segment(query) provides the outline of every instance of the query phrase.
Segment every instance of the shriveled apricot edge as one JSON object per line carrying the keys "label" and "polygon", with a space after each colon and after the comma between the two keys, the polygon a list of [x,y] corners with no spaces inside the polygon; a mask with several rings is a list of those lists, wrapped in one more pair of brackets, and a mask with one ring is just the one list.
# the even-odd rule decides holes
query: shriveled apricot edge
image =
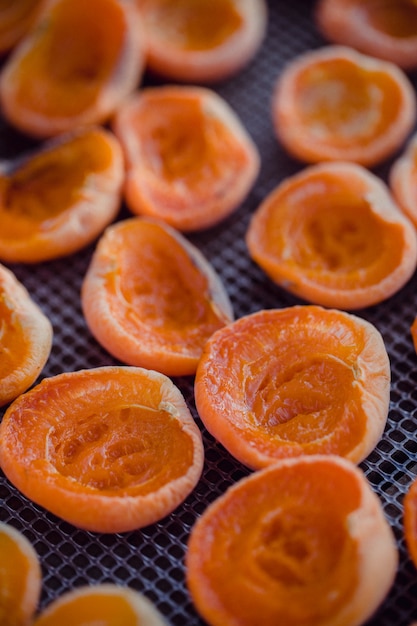
{"label": "shriveled apricot edge", "polygon": [[[77,527],[94,532],[111,533],[131,531],[156,522],[170,513],[185,500],[200,478],[204,460],[204,451],[201,435],[180,391],[169,378],[155,371],[118,366],[103,367],[64,373],[45,379],[38,385],[15,400],[7,410],[0,425],[0,466],[9,481],[27,497],[55,515]],[[155,434],[140,435],[138,415],[132,424],[136,427],[136,436],[130,431],[118,432],[115,427],[130,420],[130,410],[151,411],[164,413],[165,422],[173,427],[177,441],[169,456],[167,441]],[[91,449],[98,451],[102,463],[90,461]],[[171,456],[173,450],[182,451],[181,464]],[[110,437],[105,436],[113,419]],[[166,427],[163,436],[169,436]]]}
{"label": "shriveled apricot edge", "polygon": [[[248,625],[258,623],[264,626],[284,625],[335,626],[363,624],[382,603],[393,583],[398,563],[398,552],[392,531],[384,516],[381,504],[362,471],[345,459],[330,454],[277,461],[275,465],[258,471],[233,485],[204,511],[191,530],[186,555],[186,580],[192,598],[199,613],[212,626]],[[342,499],[345,513],[337,528],[326,523]],[[336,562],[327,562],[318,544],[321,539],[324,545]],[[315,496],[308,499],[307,485],[313,486]],[[343,591],[336,585],[347,578]],[[326,494],[324,503],[319,498],[324,489]],[[329,613],[332,604],[335,612]]]}
{"label": "shriveled apricot edge", "polygon": [[[122,190],[124,182],[124,159],[121,146],[113,134],[100,127],[93,126],[74,130],[48,141],[41,147],[14,161],[4,162],[0,174],[0,219],[3,225],[0,235],[0,260],[11,263],[38,263],[73,254],[90,244],[118,214],[122,201]],[[81,155],[78,162],[63,161],[60,166],[60,156],[68,150],[76,151],[79,144],[82,150],[100,151],[103,161],[101,168],[95,167],[80,173],[80,185],[71,187],[72,174],[82,162]],[[43,218],[39,220],[37,213],[37,203],[42,204]],[[47,189],[42,193],[42,179],[45,185],[53,184],[53,188]],[[49,213],[45,205],[49,202],[54,204]],[[62,181],[56,180],[58,171],[62,177]],[[61,197],[59,192],[61,182],[63,191]]]}
{"label": "shriveled apricot edge", "polygon": [[[27,390],[36,380],[48,360],[52,346],[53,338],[53,329],[50,321],[38,304],[34,301],[24,285],[17,278],[13,272],[4,266],[0,265],[0,288],[1,308],[8,312],[9,319],[0,320],[2,327],[2,352],[11,351],[14,359],[14,366],[0,379],[0,407],[13,400],[21,393]],[[16,362],[16,356],[21,347],[19,341],[24,341],[23,352],[20,356],[21,362]],[[8,339],[8,333],[11,326],[14,336]]]}
{"label": "shriveled apricot edge", "polygon": [[[205,343],[214,331],[233,320],[232,304],[220,278],[212,266],[199,250],[179,233],[163,222],[149,218],[132,217],[108,227],[99,241],[82,283],[81,300],[84,317],[91,332],[98,342],[114,356],[124,363],[157,370],[169,376],[194,375]],[[135,286],[136,267],[140,267],[140,276],[137,282],[146,292],[134,297],[131,303],[121,284],[130,277]],[[158,272],[169,274],[170,255],[174,267],[174,256],[183,266],[183,276],[178,268],[175,281],[159,276]],[[156,247],[154,242],[160,235],[165,242],[164,257],[160,256],[162,249]],[[150,233],[142,256],[142,244],[137,243],[146,240],[146,230]],[[146,278],[148,271],[150,277],[154,271],[155,264],[155,283],[150,286],[151,280]],[[182,287],[175,295],[176,281],[181,281]],[[143,307],[133,301],[137,297],[143,302]],[[185,305],[189,312],[184,317],[183,310]]]}
{"label": "shriveled apricot edge", "polygon": [[[378,4],[367,0],[319,0],[316,6],[314,17],[317,28],[325,38],[335,43],[350,46],[366,54],[392,62],[404,69],[409,70],[417,67],[417,25],[414,29],[414,34],[397,36],[384,30],[370,19],[366,19],[367,5],[370,7],[369,12],[378,12]],[[417,9],[410,0],[410,15],[407,16],[406,2],[398,2],[398,12],[404,11],[404,21],[410,29],[413,24],[413,10],[414,12],[414,23],[417,16]],[[380,3],[380,11],[385,11],[384,3]],[[395,3],[391,3],[388,8],[392,7]]]}
{"label": "shriveled apricot edge", "polygon": [[[275,463],[278,459],[325,453],[340,454],[356,464],[365,459],[375,447],[383,433],[388,415],[390,394],[390,364],[382,336],[373,324],[346,312],[308,305],[277,309],[261,310],[241,318],[216,332],[207,342],[196,372],[194,394],[197,411],[206,428],[234,457],[251,469],[260,469]],[[340,367],[345,369],[347,380],[341,380],[336,397],[328,396],[324,375],[320,373],[320,366],[327,365],[333,377],[340,376]],[[298,346],[307,332],[306,348],[297,354]],[[320,389],[313,378],[322,376]],[[349,336],[346,347],[340,338]],[[330,347],[324,345],[328,333]],[[308,340],[316,332],[317,340]],[[337,407],[343,402],[343,412]],[[335,418],[333,410],[341,413]]]}
{"label": "shriveled apricot edge", "polygon": [[[66,114],[58,109],[52,115],[42,110],[41,99],[35,99],[35,105],[25,97],[25,82],[39,85],[39,78],[34,71],[30,77],[21,77],[23,60],[30,58],[36,59],[36,52],[40,45],[49,36],[50,30],[55,28],[55,22],[62,28],[62,20],[56,18],[65,2],[75,4],[75,0],[47,0],[42,12],[37,21],[36,25],[13,50],[0,71],[0,102],[3,115],[7,122],[22,132],[36,139],[46,139],[85,125],[105,123],[124,99],[136,88],[142,77],[145,60],[145,46],[142,25],[138,11],[133,2],[119,2],[115,0],[107,0],[98,7],[92,0],[85,2],[77,0],[83,11],[100,12],[100,20],[104,25],[109,18],[105,13],[106,4],[111,5],[119,12],[123,23],[123,34],[124,42],[110,75],[103,80],[93,100],[83,109],[73,114]],[[84,71],[79,58],[77,67],[68,67],[64,70],[71,75],[70,69],[76,80],[75,85],[69,80],[65,82],[67,90],[75,90],[77,86],[77,72]],[[55,68],[45,78],[56,87],[60,83],[54,81]],[[58,67],[62,59],[57,56],[49,61]],[[92,79],[88,81],[83,78],[81,82],[91,91]],[[64,63],[69,64],[69,58],[63,49]],[[113,18],[111,27],[114,31],[118,27]],[[48,97],[47,102],[49,107],[52,100]]]}
{"label": "shriveled apricot edge", "polygon": [[[312,165],[281,182],[264,200],[253,215],[246,234],[246,241],[250,256],[269,276],[272,280],[288,291],[309,302],[339,309],[354,310],[375,305],[394,295],[407,283],[415,272],[417,261],[417,239],[415,227],[395,203],[384,182],[362,166],[347,162],[333,162]],[[347,210],[340,209],[340,223],[349,220],[348,202],[353,202],[356,193],[358,203],[366,205],[375,221],[375,225],[382,224],[387,238],[391,235],[398,258],[393,266],[393,250],[385,241],[383,254],[373,256],[364,267],[349,269],[350,258],[345,268],[338,267],[334,270],[318,257],[314,259],[314,250],[308,240],[294,241],[294,247],[289,234],[283,243],[282,254],[272,244],[273,231],[268,225],[272,220],[275,207],[285,206],[286,194],[300,195],[300,200],[294,209],[293,222],[304,223],[303,199],[308,193],[308,186],[317,195],[316,189],[322,189],[324,203],[326,199],[326,183],[330,192],[338,185],[341,207],[346,203]],[[374,232],[369,232],[368,246],[381,244]],[[304,261],[299,261],[297,257],[300,250],[305,257],[310,254],[309,265]],[[344,187],[346,191],[346,198],[342,197]],[[310,208],[304,212],[309,217]],[[320,217],[320,205],[316,214]],[[383,263],[389,264],[386,271]],[[345,249],[341,242],[340,251]],[[363,279],[368,276],[369,284]]]}
{"label": "shriveled apricot edge", "polygon": [[403,511],[404,533],[407,548],[412,561],[415,567],[417,568],[417,477],[409,485],[403,501]]}
{"label": "shriveled apricot edge", "polygon": [[[0,548],[1,577],[3,585],[0,596],[0,619],[3,614],[6,619],[6,623],[15,626],[27,626],[32,623],[33,617],[37,609],[41,594],[42,574],[39,557],[31,543],[21,531],[6,523],[0,521],[0,546],[2,536],[6,537],[13,545],[14,554],[6,547],[7,553],[3,554]],[[13,608],[12,603],[17,603]],[[16,552],[20,553],[18,558]],[[2,613],[6,610],[7,614]]]}
{"label": "shriveled apricot edge", "polygon": [[393,195],[400,207],[404,212],[412,221],[417,229],[417,188],[416,184],[417,176],[417,134],[414,134],[411,138],[403,152],[394,162],[391,167],[389,174],[389,184]]}
{"label": "shriveled apricot edge", "polygon": [[33,26],[42,10],[46,0],[14,0],[11,2],[7,2],[5,7],[0,10],[0,54],[4,54],[12,49],[27,33]]}
{"label": "shriveled apricot edge", "polygon": [[[241,121],[225,100],[214,91],[206,87],[166,85],[143,89],[132,96],[121,105],[112,120],[112,129],[124,149],[127,165],[127,170],[124,195],[128,207],[132,213],[161,219],[173,227],[184,232],[196,231],[215,226],[239,208],[251,190],[260,170],[260,157],[258,148]],[[222,132],[230,137],[230,145],[226,154],[215,155],[207,160],[206,169],[214,164],[206,187],[202,192],[201,183],[196,190],[188,185],[187,174],[193,173],[196,164],[190,163],[189,171],[183,176],[174,176],[172,180],[167,179],[163,171],[164,157],[156,144],[147,137],[146,115],[151,114],[153,118],[160,109],[162,131],[169,118],[171,101],[175,104],[174,110],[176,117],[172,127],[173,133],[178,133],[178,110],[182,103],[195,105],[202,120],[201,141],[206,151],[212,150],[209,133],[214,120],[220,124]],[[186,117],[183,128],[188,133],[194,132],[194,127]],[[220,139],[215,135],[217,151]],[[201,159],[205,159],[205,152],[200,150]],[[204,162],[201,169],[205,177]],[[177,149],[174,143],[170,150]],[[145,140],[140,136],[145,133]],[[218,128],[212,132],[219,132]]]}
{"label": "shriveled apricot edge", "polygon": [[[152,19],[153,10],[160,4],[160,0],[136,0],[142,15],[147,41],[146,63],[149,70],[167,78],[187,82],[196,82],[211,83],[224,80],[233,76],[243,69],[253,58],[260,48],[266,34],[268,10],[265,0],[224,0],[225,7],[232,7],[239,17],[240,24],[219,43],[207,48],[192,49],[192,45],[180,47],[170,38],[169,29],[163,36],[154,31],[160,31],[164,34],[164,21]],[[218,22],[224,30],[225,25],[224,20],[219,18]],[[212,12],[217,9],[213,5]]]}
{"label": "shriveled apricot edge", "polygon": [[[322,161],[347,160],[369,167],[377,165],[392,155],[405,141],[412,130],[416,120],[416,96],[413,86],[405,74],[394,64],[366,55],[346,46],[329,45],[318,49],[302,53],[289,62],[277,80],[272,96],[272,118],[276,136],[288,153],[303,162],[314,163]],[[358,69],[364,75],[370,76],[371,82],[373,73],[386,76],[390,83],[390,90],[394,85],[399,102],[397,114],[385,129],[372,137],[366,136],[366,143],[355,144],[352,137],[345,138],[345,145],[341,144],[336,134],[331,142],[327,139],[322,141],[319,134],[310,131],[308,123],[304,123],[299,111],[300,99],[298,93],[305,72],[320,68],[321,64],[331,61],[333,64],[339,60]]]}
{"label": "shriveled apricot edge", "polygon": [[143,594],[129,587],[110,583],[103,583],[98,585],[82,586],[66,592],[50,603],[35,619],[33,626],[54,626],[58,623],[62,626],[81,626],[88,623],[98,623],[102,625],[119,623],[124,626],[139,624],[146,626],[167,626],[167,623],[155,605]]}

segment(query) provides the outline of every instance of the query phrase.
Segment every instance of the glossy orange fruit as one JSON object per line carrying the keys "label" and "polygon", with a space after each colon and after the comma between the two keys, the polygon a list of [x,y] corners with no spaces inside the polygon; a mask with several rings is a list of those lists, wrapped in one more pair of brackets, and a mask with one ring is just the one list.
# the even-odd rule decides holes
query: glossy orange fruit
{"label": "glossy orange fruit", "polygon": [[403,505],[404,531],[405,539],[409,554],[414,565],[417,569],[417,477],[409,485],[404,498]]}
{"label": "glossy orange fruit", "polygon": [[4,0],[0,5],[0,54],[7,53],[24,37],[35,22],[46,0]]}
{"label": "glossy orange fruit", "polygon": [[204,457],[201,435],[179,389],[164,375],[144,369],[111,366],[60,374],[46,379],[13,402],[6,412],[0,425],[0,466],[9,481],[27,497],[59,517],[78,527],[95,532],[110,533],[130,531],[156,522],[172,512],[190,493],[200,478]]}
{"label": "glossy orange fruit", "polygon": [[270,465],[283,458],[322,453],[339,455],[359,463],[372,451],[382,436],[388,415],[390,388],[390,364],[382,337],[376,327],[360,318],[344,312],[313,306],[296,306],[280,309],[262,310],[243,317],[216,332],[208,341],[198,366],[195,381],[195,399],[198,412],[208,431],[236,458],[250,468],[257,469]]}
{"label": "glossy orange fruit", "polygon": [[197,4],[194,0],[136,0],[143,17],[147,39],[147,66],[152,70],[169,79],[199,83],[223,80],[237,73],[249,63],[258,51],[262,43],[266,32],[268,11],[265,0],[198,0]]}
{"label": "glossy orange fruit", "polygon": [[64,593],[46,607],[34,621],[33,626],[85,626],[89,625],[106,626],[168,626],[162,615],[148,598],[134,589],[110,583],[104,583],[96,586],[83,586]]}
{"label": "glossy orange fruit", "polygon": [[400,207],[411,220],[416,228],[417,226],[417,132],[412,137],[402,154],[394,161],[389,174],[389,183],[394,197]]}
{"label": "glossy orange fruit", "polygon": [[0,346],[1,350],[0,369],[0,406],[5,405],[27,389],[36,381],[49,357],[52,346],[53,336],[53,329],[49,320],[40,307],[33,299],[25,287],[8,268],[0,265]]}
{"label": "glossy orange fruit", "polygon": [[127,95],[133,91],[140,81],[144,65],[144,46],[140,19],[133,2],[109,0],[48,0],[36,25],[13,51],[0,72],[0,101],[3,114],[7,121],[23,132],[35,137],[42,138],[53,136],[83,125],[104,123],[114,112]]}
{"label": "glossy orange fruit", "polygon": [[395,203],[385,183],[362,166],[347,162],[334,162],[313,165],[284,180],[267,196],[253,215],[246,234],[246,240],[250,256],[268,275],[278,285],[306,301],[325,306],[351,310],[375,305],[394,295],[409,281],[415,271],[417,262],[417,240],[415,227]]}
{"label": "glossy orange fruit", "polygon": [[378,164],[394,154],[402,145],[412,130],[416,120],[416,95],[411,82],[400,68],[393,64],[361,53],[347,46],[330,45],[314,50],[310,50],[291,60],[278,78],[272,99],[272,113],[274,126],[277,137],[289,154],[304,162],[313,162],[341,160],[352,161],[370,167]]}
{"label": "glossy orange fruit", "polygon": [[12,162],[5,163],[0,174],[0,259],[6,262],[35,263],[47,261],[74,253],[91,243],[117,215],[122,201],[122,186],[124,182],[124,165],[121,147],[112,134],[98,127],[91,127],[63,135],[47,143],[40,149]]}
{"label": "glossy orange fruit", "polygon": [[317,27],[324,36],[331,41],[336,43],[350,46],[370,55],[390,61],[405,69],[409,70],[417,67],[417,5],[415,0],[321,0],[316,4],[315,19]]}
{"label": "glossy orange fruit", "polygon": [[158,370],[169,376],[178,376],[194,374],[205,343],[212,333],[234,319],[230,300],[220,278],[206,259],[195,247],[176,231],[165,224],[151,219],[135,217],[110,226],[100,240],[83,281],[81,299],[85,319],[93,335],[110,353],[124,363]]}
{"label": "glossy orange fruit", "polygon": [[127,178],[125,188],[125,198],[128,206],[133,213],[146,215],[161,219],[180,231],[194,231],[210,227],[220,222],[236,210],[247,196],[252,188],[259,171],[260,159],[256,145],[233,110],[218,94],[208,88],[181,86],[161,86],[141,90],[119,108],[113,122],[113,129],[125,150],[127,165]]}
{"label": "glossy orange fruit", "polygon": [[394,581],[398,562],[398,552],[392,531],[384,516],[381,504],[362,471],[346,460],[336,456],[315,455],[282,460],[239,481],[206,509],[191,530],[186,557],[187,583],[196,608],[210,626],[277,626],[358,626],[365,623],[385,599]]}
{"label": "glossy orange fruit", "polygon": [[42,576],[40,562],[37,553],[30,542],[23,533],[8,524],[0,522],[0,622],[2,626],[27,626],[31,624],[40,599],[41,592]]}

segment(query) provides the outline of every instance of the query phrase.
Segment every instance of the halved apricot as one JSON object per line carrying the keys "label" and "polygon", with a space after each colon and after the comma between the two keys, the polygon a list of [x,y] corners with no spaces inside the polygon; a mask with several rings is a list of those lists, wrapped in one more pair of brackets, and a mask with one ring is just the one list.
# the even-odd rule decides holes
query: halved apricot
{"label": "halved apricot", "polygon": [[408,551],[414,565],[417,569],[417,478],[415,478],[408,487],[403,502],[404,534]]}
{"label": "halved apricot", "polygon": [[36,137],[43,138],[63,133],[81,125],[105,122],[127,95],[137,86],[142,74],[144,63],[143,41],[138,13],[132,2],[122,2],[115,0],[51,0],[46,6],[36,25],[13,51],[0,72],[0,103],[6,120],[23,132]]}
{"label": "halved apricot", "polygon": [[187,0],[136,0],[143,18],[147,40],[147,66],[152,70],[170,79],[193,82],[210,82],[223,80],[237,73],[250,62],[260,48],[265,35],[267,23],[267,6],[265,0]]}
{"label": "halved apricot", "polygon": [[0,406],[5,405],[27,389],[36,381],[49,357],[52,346],[53,332],[51,323],[38,304],[34,301],[25,287],[8,268],[0,265],[0,346],[1,350],[0,369]]}
{"label": "halved apricot", "polygon": [[290,61],[284,69],[276,84],[272,100],[272,113],[275,130],[279,140],[290,154],[302,161],[311,162],[334,160],[346,160],[369,166],[374,166],[391,156],[406,140],[416,121],[416,97],[412,84],[402,70],[391,63],[362,54],[349,47],[337,46],[326,46],[319,49],[306,52]]}
{"label": "halved apricot", "polygon": [[0,522],[0,622],[2,626],[27,626],[31,624],[41,596],[42,573],[38,555],[30,542],[23,533],[6,523]]}
{"label": "halved apricot", "polygon": [[156,372],[139,368],[110,366],[65,373],[44,379],[41,383],[15,400],[7,410],[0,425],[0,467],[12,484],[31,500],[75,526],[95,532],[110,533],[129,531],[154,523],[170,513],[185,500],[200,478],[204,459],[204,451],[200,432],[178,388],[165,376]]}
{"label": "halved apricot", "polygon": [[384,182],[362,166],[346,162],[315,164],[281,182],[264,200],[253,216],[247,231],[246,240],[250,255],[273,281],[288,291],[312,303],[349,310],[375,305],[392,296],[404,286],[414,273],[417,263],[417,238],[414,226],[394,202]]}
{"label": "halved apricot", "polygon": [[394,197],[400,207],[417,228],[417,134],[414,134],[403,153],[394,161],[389,174],[389,183]]}
{"label": "halved apricot", "polygon": [[23,38],[35,22],[44,5],[46,0],[3,0],[0,4],[0,55],[8,52]]}
{"label": "halved apricot", "polygon": [[336,43],[350,46],[367,54],[390,61],[405,69],[412,69],[417,67],[417,5],[415,0],[319,0],[315,12],[315,21],[318,28],[325,38]]}
{"label": "halved apricot", "polygon": [[390,380],[390,364],[383,340],[375,325],[345,312],[308,305],[259,311],[241,318],[216,332],[207,342],[196,372],[195,385],[195,398],[197,410],[208,431],[236,458],[250,468],[257,469],[270,465],[282,458],[321,453],[337,454],[358,463],[370,454],[383,434],[389,409]]}
{"label": "halved apricot", "polygon": [[233,312],[228,295],[219,277],[204,256],[195,247],[176,231],[165,224],[148,218],[135,217],[117,223],[106,230],[99,242],[83,282],[81,298],[85,319],[93,335],[111,354],[125,363],[154,369],[171,376],[190,375],[194,374],[205,343],[214,332],[232,320]]}
{"label": "halved apricot", "polygon": [[167,626],[167,623],[157,608],[146,596],[131,588],[109,583],[103,583],[98,585],[82,586],[66,592],[53,601],[42,611],[34,622],[32,626],[85,626],[89,625],[106,626]]}
{"label": "halved apricot", "polygon": [[66,134],[47,143],[40,149],[14,161],[4,163],[0,173],[0,259],[7,262],[37,263],[72,254],[93,241],[116,216],[121,206],[124,177],[124,164],[122,150],[116,138],[104,129],[91,127]]}
{"label": "halved apricot", "polygon": [[118,110],[113,122],[113,129],[125,150],[127,165],[127,177],[125,189],[125,198],[128,206],[133,213],[147,215],[161,219],[180,231],[193,231],[213,226],[235,211],[251,190],[259,171],[260,157],[256,146],[237,116],[225,101],[213,91],[206,88],[179,86],[165,86],[143,89],[123,104]]}
{"label": "halved apricot", "polygon": [[258,471],[232,486],[205,510],[192,529],[186,555],[187,583],[196,608],[210,626],[277,626],[358,626],[365,623],[382,603],[393,584],[399,559],[394,535],[385,517],[381,503],[361,470],[341,457],[316,455],[278,461],[269,468]]}

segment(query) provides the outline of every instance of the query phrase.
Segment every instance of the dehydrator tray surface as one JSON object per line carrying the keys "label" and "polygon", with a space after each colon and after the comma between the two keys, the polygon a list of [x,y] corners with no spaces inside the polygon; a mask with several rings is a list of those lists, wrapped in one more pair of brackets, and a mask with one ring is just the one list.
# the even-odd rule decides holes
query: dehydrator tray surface
{"label": "dehydrator tray surface", "polygon": [[[193,492],[180,507],[157,524],[130,533],[101,535],[80,530],[57,518],[21,495],[0,472],[0,520],[20,529],[32,543],[41,559],[43,578],[42,607],[67,590],[86,584],[111,582],[132,586],[152,600],[173,626],[204,626],[197,614],[185,587],[184,556],[189,532],[197,518],[213,500],[249,471],[229,455],[205,430],[195,412],[192,377],[175,379],[203,433],[206,456],[202,478]],[[270,0],[268,32],[260,52],[250,65],[238,75],[213,87],[234,108],[257,144],[262,160],[260,176],[249,197],[232,216],[215,228],[188,236],[211,261],[222,278],[230,296],[237,317],[265,308],[279,308],[302,303],[274,285],[249,259],[244,239],[250,216],[268,192],[286,177],[302,169],[302,165],[289,158],[274,137],[270,112],[270,103],[273,86],[286,62],[303,52],[326,44],[316,29],[312,18],[314,3],[310,0]],[[402,503],[405,492],[417,473],[417,360],[410,334],[410,326],[417,312],[417,275],[400,292],[382,304],[355,312],[376,325],[384,338],[391,362],[391,404],[385,433],[375,449],[360,466],[381,500],[385,514],[395,533],[400,555],[398,574],[387,599],[367,625],[372,626],[406,626],[417,617],[417,573],[408,556],[403,535]],[[93,251],[93,245],[77,254],[60,260],[31,266],[17,265],[10,266],[51,320],[54,328],[54,341],[51,355],[41,377],[117,363],[96,342],[88,331],[81,312],[80,287]],[[32,147],[33,143],[0,121],[0,158],[10,158]],[[386,180],[390,162],[386,162],[374,172]],[[417,74],[408,74],[417,89]],[[149,76],[145,76],[143,85],[156,82]],[[129,216],[123,207],[118,220]]]}

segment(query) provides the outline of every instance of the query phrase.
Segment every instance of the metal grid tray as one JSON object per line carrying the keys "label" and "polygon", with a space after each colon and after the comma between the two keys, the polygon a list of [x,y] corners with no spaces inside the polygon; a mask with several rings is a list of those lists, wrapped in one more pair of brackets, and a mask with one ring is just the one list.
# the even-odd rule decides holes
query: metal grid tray
{"label": "metal grid tray", "polygon": [[[248,470],[232,458],[205,430],[195,411],[192,378],[181,378],[173,381],[180,387],[203,433],[206,455],[203,475],[196,489],[178,509],[158,523],[138,531],[121,534],[101,535],[82,531],[57,518],[25,498],[0,474],[0,520],[11,524],[23,532],[34,546],[41,560],[43,575],[42,607],[67,590],[85,584],[112,582],[128,585],[141,591],[154,602],[172,625],[202,626],[204,622],[198,617],[185,587],[183,558],[190,529],[209,503],[225,491],[228,486],[248,474]],[[234,215],[217,227],[189,237],[208,258],[222,277],[231,298],[237,317],[265,308],[290,306],[302,302],[279,289],[250,261],[244,242],[249,217],[267,193],[283,179],[301,169],[302,165],[287,156],[274,137],[270,113],[270,101],[273,85],[285,63],[298,54],[326,43],[316,31],[312,17],[314,0],[269,0],[269,29],[262,48],[254,61],[239,75],[214,87],[237,112],[257,144],[262,157],[262,166],[259,178],[251,194]],[[394,529],[400,553],[400,563],[397,577],[388,597],[368,626],[408,626],[412,619],[417,620],[417,572],[409,559],[403,537],[402,500],[410,482],[417,473],[417,356],[414,351],[409,328],[417,311],[416,276],[388,302],[355,313],[370,321],[382,332],[391,361],[392,373],[391,407],[385,433],[376,448],[361,466],[381,500],[388,520]],[[62,372],[117,363],[91,338],[82,316],[79,296],[81,283],[93,251],[91,247],[66,259],[31,266],[17,265],[10,266],[51,320],[55,334],[52,354],[41,376],[51,376]],[[32,142],[0,121],[0,158],[10,158],[33,146]],[[385,179],[391,162],[386,162],[376,173]],[[146,75],[143,84],[155,84],[155,78]],[[417,73],[409,76],[417,89]],[[122,208],[119,219],[129,216],[126,209]]]}

